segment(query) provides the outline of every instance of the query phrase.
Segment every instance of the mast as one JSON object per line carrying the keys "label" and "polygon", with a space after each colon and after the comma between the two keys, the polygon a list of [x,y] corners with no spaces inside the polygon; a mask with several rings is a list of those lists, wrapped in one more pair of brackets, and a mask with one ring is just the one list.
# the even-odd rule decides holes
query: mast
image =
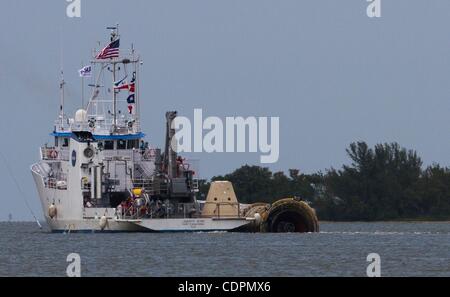
{"label": "mast", "polygon": [[140,130],[140,87],[139,68],[141,63],[139,55],[136,59],[134,44],[132,44],[132,48],[131,51],[134,67],[134,72],[135,78],[134,76],[135,82],[135,114],[134,118],[137,130]]}
{"label": "mast", "polygon": [[63,129],[64,125],[64,102],[65,96],[64,87],[65,83],[63,70],[61,68],[61,73],[60,92],[60,111],[59,109],[60,116],[59,114],[60,122],[60,129]]}
{"label": "mast", "polygon": [[[113,89],[113,129],[115,130],[117,126],[117,95],[116,91],[113,86],[112,91]],[[115,24],[117,25],[114,27],[108,27],[106,28],[111,30],[111,37],[110,41],[112,42],[120,38],[119,33],[119,24]],[[112,82],[113,80],[113,85],[116,79],[116,63],[112,60],[113,72],[112,70],[113,77]]]}
{"label": "mast", "polygon": [[[83,75],[81,78],[81,108],[84,108],[84,81],[85,77]],[[81,63],[81,67],[85,67],[82,65],[84,65],[83,60]]]}
{"label": "mast", "polygon": [[60,59],[60,73],[61,77],[60,86],[60,106],[59,111],[60,125],[60,129],[64,130],[64,103],[65,95],[64,88],[65,84],[63,66],[63,53],[62,34],[62,30],[60,33]]}
{"label": "mast", "polygon": [[[135,51],[134,45],[132,45],[131,52],[124,53],[118,57],[116,55],[107,59],[95,57],[91,62],[92,65],[102,65],[98,74],[96,84],[94,85],[88,85],[94,87],[93,93],[87,105],[86,111],[89,113],[92,104],[99,94],[99,83],[103,70],[107,69],[110,73],[112,77],[112,82],[111,86],[108,90],[107,98],[104,100],[99,99],[97,103],[102,103],[108,107],[107,116],[102,118],[102,123],[98,129],[107,128],[110,134],[118,134],[140,131],[140,121],[139,116],[140,110],[139,101],[140,97],[139,80],[139,65],[141,65],[140,58]],[[110,30],[110,44],[120,40],[118,25],[106,28]],[[125,101],[128,103],[128,114],[120,113]],[[132,78],[129,82],[128,64],[131,66],[132,74]],[[121,91],[126,92],[128,86],[128,93],[126,99],[122,97]],[[125,71],[124,76],[122,79],[122,71]],[[103,121],[105,117],[108,121]]]}
{"label": "mast", "polygon": [[[117,92],[113,87],[113,125],[114,129],[116,128],[117,124]],[[113,84],[116,80],[116,65],[117,64],[113,63]]]}

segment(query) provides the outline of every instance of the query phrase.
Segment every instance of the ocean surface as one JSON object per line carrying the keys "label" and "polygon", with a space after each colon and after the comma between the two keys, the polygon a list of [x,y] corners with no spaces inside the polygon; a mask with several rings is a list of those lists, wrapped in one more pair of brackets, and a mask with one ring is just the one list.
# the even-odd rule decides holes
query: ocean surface
{"label": "ocean surface", "polygon": [[66,276],[68,253],[79,253],[81,260],[81,276],[297,276],[366,276],[368,253],[378,253],[381,260],[381,276],[450,276],[450,222],[394,222],[372,223],[324,223],[320,225],[322,232],[314,234],[259,234],[237,233],[130,233],[54,234],[45,229],[40,230],[35,223],[0,223],[0,276]]}

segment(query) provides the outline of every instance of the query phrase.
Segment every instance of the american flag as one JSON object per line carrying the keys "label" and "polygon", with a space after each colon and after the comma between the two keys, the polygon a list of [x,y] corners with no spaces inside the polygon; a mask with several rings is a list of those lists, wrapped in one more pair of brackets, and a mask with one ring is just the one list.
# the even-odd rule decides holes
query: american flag
{"label": "american flag", "polygon": [[99,59],[100,59],[119,58],[119,53],[120,39],[118,39],[112,42],[107,46],[98,54],[96,58]]}

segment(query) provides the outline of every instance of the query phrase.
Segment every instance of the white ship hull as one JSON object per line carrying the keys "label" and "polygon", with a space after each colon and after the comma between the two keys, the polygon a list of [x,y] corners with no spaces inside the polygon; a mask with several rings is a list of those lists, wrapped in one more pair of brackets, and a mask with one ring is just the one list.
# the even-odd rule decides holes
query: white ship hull
{"label": "white ship hull", "polygon": [[52,232],[59,233],[61,232],[66,233],[70,233],[83,232],[85,233],[102,232],[106,233],[111,232],[147,232],[149,231],[135,224],[126,222],[119,222],[112,220],[108,220],[108,225],[102,230],[99,223],[101,221],[98,219],[69,220],[47,219],[48,226],[49,226]]}
{"label": "white ship hull", "polygon": [[[66,190],[52,189],[45,186],[44,180],[38,169],[40,163],[36,163],[31,168],[32,173],[38,192],[45,219],[52,232],[156,232],[201,232],[224,231],[232,231],[244,226],[252,222],[251,220],[243,218],[172,218],[121,219],[117,216],[115,209],[109,208],[86,208],[80,203],[74,205],[74,201],[79,201],[82,199],[74,199],[75,193]],[[52,218],[45,212],[53,203],[58,211],[56,216]],[[101,222],[101,216],[105,216],[107,220],[107,224],[102,229]]]}
{"label": "white ship hull", "polygon": [[103,229],[100,228],[99,219],[67,220],[60,220],[47,218],[47,222],[52,232],[63,232],[67,233],[86,232],[101,232],[105,233],[112,232],[203,232],[226,231],[232,231],[248,224],[250,222],[243,219],[229,219],[215,220],[210,218],[186,219],[156,219],[128,220],[112,219],[108,220],[108,225]]}
{"label": "white ship hull", "polygon": [[138,226],[145,228],[147,230],[155,232],[201,232],[224,231],[232,231],[237,229],[250,223],[250,221],[242,218],[231,218],[223,219],[209,218],[179,219],[175,218],[173,219],[154,219],[132,220],[126,220],[122,222],[131,222]]}

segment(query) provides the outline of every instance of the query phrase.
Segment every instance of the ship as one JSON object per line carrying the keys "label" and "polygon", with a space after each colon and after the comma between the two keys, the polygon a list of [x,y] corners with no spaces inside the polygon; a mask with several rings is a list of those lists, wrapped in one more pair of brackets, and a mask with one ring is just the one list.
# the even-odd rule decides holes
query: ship
{"label": "ship", "polygon": [[[66,115],[64,104],[64,90],[65,82],[62,75],[60,86],[60,101],[59,112],[50,135],[55,143],[39,147],[39,161],[30,167],[46,222],[52,232],[197,232],[222,231],[313,232],[318,230],[317,218],[307,204],[295,198],[285,199],[275,205],[263,204],[248,205],[239,203],[231,183],[227,181],[216,181],[212,183],[205,200],[198,200],[199,186],[198,173],[189,161],[178,154],[174,145],[175,131],[173,123],[177,116],[177,111],[168,111],[165,116],[166,124],[164,149],[152,146],[146,140],[141,127],[140,105],[141,101],[140,84],[140,69],[143,63],[133,45],[129,51],[120,49],[119,26],[109,27],[110,36],[106,46],[101,51],[94,51],[90,65],[79,71],[84,80],[87,76],[92,82],[89,100],[71,116]],[[296,206],[286,212],[286,205]]]}

